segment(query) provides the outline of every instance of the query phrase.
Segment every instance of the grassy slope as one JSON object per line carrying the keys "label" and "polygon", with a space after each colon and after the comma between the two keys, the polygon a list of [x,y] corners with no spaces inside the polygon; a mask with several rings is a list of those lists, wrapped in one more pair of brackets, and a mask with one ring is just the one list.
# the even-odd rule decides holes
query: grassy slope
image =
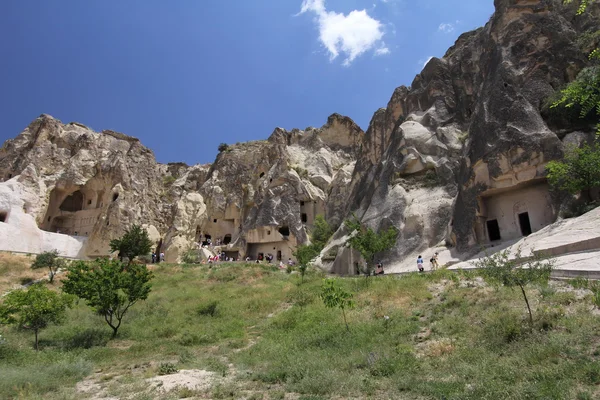
{"label": "grassy slope", "polygon": [[[536,328],[532,334],[524,324],[526,312],[518,291],[488,288],[473,277],[442,271],[432,275],[340,279],[341,284],[354,293],[357,307],[348,313],[351,331],[346,333],[340,310],[327,310],[317,298],[322,276],[314,274],[299,288],[297,275],[287,275],[269,267],[253,265],[240,266],[194,267],[162,266],[157,268],[153,291],[147,301],[135,305],[126,317],[117,340],[109,341],[110,329],[82,303],[70,312],[68,323],[43,330],[40,336],[43,349],[38,355],[32,349],[32,334],[0,326],[7,343],[0,346],[0,397],[72,399],[86,397],[73,389],[74,384],[94,371],[110,396],[123,397],[138,389],[137,398],[165,397],[144,391],[143,378],[155,375],[161,363],[171,362],[181,369],[209,369],[229,378],[206,392],[186,393],[201,398],[282,398],[319,399],[336,398],[479,399],[583,399],[600,397],[600,322],[588,298],[576,300],[573,292],[529,288],[536,307]],[[212,301],[217,301],[217,315],[203,315],[197,311]]]}

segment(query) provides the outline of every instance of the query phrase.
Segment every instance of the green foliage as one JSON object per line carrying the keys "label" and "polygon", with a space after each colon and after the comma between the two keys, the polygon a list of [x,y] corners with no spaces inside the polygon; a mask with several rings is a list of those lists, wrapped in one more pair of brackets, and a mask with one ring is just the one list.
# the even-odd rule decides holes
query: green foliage
{"label": "green foliage", "polygon": [[0,307],[0,322],[4,323],[17,325],[20,329],[29,329],[34,331],[35,337],[35,349],[38,350],[38,331],[46,327],[51,323],[59,323],[63,321],[65,314],[67,308],[71,306],[72,300],[71,296],[63,295],[50,290],[42,284],[34,284],[26,290],[15,290],[6,295]]}
{"label": "green foliage", "polygon": [[161,375],[165,375],[174,374],[178,372],[179,372],[179,370],[176,365],[172,363],[167,362],[165,363],[161,363],[158,370],[158,374]]}
{"label": "green foliage", "polygon": [[322,215],[317,215],[315,219],[310,237],[311,239],[311,244],[298,246],[293,254],[297,261],[299,270],[301,275],[301,282],[303,282],[306,271],[309,266],[311,260],[318,256],[326,244],[333,233],[333,229],[332,228]]}
{"label": "green foliage", "polygon": [[124,317],[131,306],[140,300],[145,300],[149,295],[151,288],[150,281],[153,277],[152,273],[147,269],[145,265],[133,264],[126,266],[116,260],[98,259],[89,263],[81,261],[71,266],[67,277],[63,282],[63,291],[77,296],[82,299],[100,315],[104,317],[105,321],[113,330],[113,339],[116,335]]}
{"label": "green foliage", "polygon": [[182,262],[186,264],[196,264],[200,263],[200,259],[199,250],[194,247],[195,246],[190,246],[184,253],[182,256]]}
{"label": "green foliage", "polygon": [[304,179],[308,179],[309,175],[308,171],[298,166],[292,166],[291,168],[298,174],[300,178]]}
{"label": "green foliage", "polygon": [[[577,78],[561,91],[561,97],[552,104],[551,108],[560,106],[570,108],[576,106],[580,106],[580,118],[585,118],[595,113],[596,117],[600,116],[600,66],[591,66],[583,69],[577,76]],[[600,123],[597,130],[600,134]]]}
{"label": "green foliage", "polygon": [[[576,15],[580,15],[584,13],[585,13],[588,7],[595,0],[578,0],[579,4]],[[573,2],[573,0],[564,0],[564,4],[569,4]]]}
{"label": "green foliage", "polygon": [[166,186],[171,186],[176,180],[177,179],[173,176],[171,175],[167,175],[163,177],[163,185]]}
{"label": "green foliage", "polygon": [[220,143],[218,147],[218,150],[220,153],[228,150],[229,149],[229,145],[225,143]]}
{"label": "green foliage", "polygon": [[297,247],[293,254],[297,261],[298,265],[298,269],[301,275],[301,282],[303,283],[305,275],[311,260],[318,256],[319,252],[318,247],[314,244],[309,245],[302,245]]}
{"label": "green foliage", "polygon": [[32,269],[49,268],[49,280],[51,284],[55,275],[58,269],[65,266],[64,260],[58,258],[58,254],[59,254],[57,250],[53,250],[51,251],[47,251],[37,255],[34,261],[31,266]]}
{"label": "green foliage", "polygon": [[525,289],[527,285],[535,283],[545,285],[547,284],[551,274],[554,263],[550,260],[545,260],[538,256],[532,256],[532,258],[524,262],[521,258],[520,248],[515,258],[511,258],[508,249],[483,258],[475,263],[476,267],[481,269],[482,275],[490,282],[508,287],[519,287],[521,291],[529,313],[529,317],[530,325],[533,326],[533,317],[527,295]]}
{"label": "green foliage", "polygon": [[355,303],[352,299],[352,294],[348,292],[338,285],[336,279],[325,279],[324,278],[320,296],[327,308],[339,308],[342,310],[347,330],[349,330],[349,326],[346,319],[345,309],[350,309],[355,307]]}
{"label": "green foliage", "polygon": [[566,152],[563,161],[552,161],[547,164],[546,169],[548,172],[548,181],[553,188],[563,190],[573,194],[593,188],[600,185],[600,143],[597,142],[592,145],[585,145],[580,148],[570,147]]}
{"label": "green foliage", "polygon": [[152,243],[148,235],[147,231],[138,225],[134,225],[119,239],[113,239],[110,243],[111,252],[118,252],[121,260],[124,258],[128,258],[128,263],[130,264],[136,256],[145,255],[151,252],[152,247]]}
{"label": "green foliage", "polygon": [[394,226],[390,226],[387,230],[377,233],[371,228],[367,228],[361,224],[356,215],[352,215],[352,218],[346,221],[345,224],[350,233],[357,232],[347,241],[352,248],[359,251],[366,262],[365,275],[369,276],[371,272],[371,268],[375,255],[389,249],[395,245],[398,234],[398,230]]}
{"label": "green foliage", "polygon": [[313,227],[311,233],[311,242],[317,246],[319,252],[323,249],[333,233],[333,229],[325,219],[323,215],[317,215],[314,221]]}

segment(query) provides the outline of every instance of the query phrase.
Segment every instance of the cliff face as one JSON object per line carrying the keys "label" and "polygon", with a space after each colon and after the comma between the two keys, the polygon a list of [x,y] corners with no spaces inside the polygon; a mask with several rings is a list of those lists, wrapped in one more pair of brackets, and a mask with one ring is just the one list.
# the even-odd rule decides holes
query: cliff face
{"label": "cliff face", "polygon": [[[373,228],[397,227],[401,233],[395,247],[383,256],[390,263],[401,263],[419,253],[449,245],[463,251],[478,244],[520,236],[554,221],[559,206],[550,195],[543,176],[546,162],[562,157],[563,143],[589,139],[590,127],[560,122],[541,112],[547,99],[589,63],[577,37],[599,29],[600,6],[594,2],[586,16],[575,17],[575,4],[565,8],[560,0],[495,0],[496,12],[485,27],[461,35],[442,59],[433,58],[409,86],[396,88],[386,108],[376,111],[365,133],[351,119],[334,113],[322,128],[286,131],[277,127],[268,140],[235,145],[220,153],[212,165],[157,164],[152,153],[136,139],[111,131],[95,132],[77,123],[66,124],[44,115],[32,122],[17,138],[7,141],[0,151],[0,177],[7,181],[0,192],[0,218],[4,212],[9,222],[30,218],[42,231],[67,233],[80,239],[82,255],[93,256],[108,254],[108,242],[134,223],[144,224],[169,261],[176,261],[193,244],[209,239],[223,243],[222,249],[241,257],[270,253],[287,258],[298,243],[304,243],[315,216],[322,213],[333,226],[341,226],[335,238],[344,236],[343,220],[352,212]],[[336,261],[323,266],[341,273],[354,272],[349,250],[338,243]]]}
{"label": "cliff face", "polygon": [[[148,230],[159,251],[164,251],[168,261],[178,261],[186,250],[209,238],[232,256],[240,257],[271,253],[287,259],[297,244],[307,240],[306,228],[310,227],[316,215],[327,213],[331,220],[342,219],[347,194],[345,190],[363,132],[348,118],[332,114],[324,128],[290,132],[277,128],[268,140],[235,145],[220,153],[212,165],[158,164],[153,154],[136,139],[109,130],[97,133],[78,123],[65,124],[47,115],[42,115],[31,123],[19,136],[6,142],[0,151],[0,176],[3,181],[0,193],[0,211],[4,216],[0,229],[2,250],[37,252],[59,247],[67,256],[108,256],[110,240],[119,236],[134,223],[143,224]],[[62,243],[65,235],[76,239],[67,251]],[[7,239],[17,233],[30,239],[16,243]],[[27,233],[19,230],[27,220]]]}
{"label": "cliff face", "polygon": [[[551,127],[541,114],[544,103],[553,93],[575,77],[588,61],[577,39],[583,32],[599,30],[599,6],[595,4],[586,16],[575,17],[575,7],[564,7],[560,1],[495,0],[496,12],[485,27],[463,34],[441,59],[432,59],[416,77],[410,88],[402,86],[395,90],[386,108],[375,112],[365,136],[364,151],[359,156],[352,179],[352,191],[346,211],[356,211],[365,223],[377,228],[393,225],[400,229],[398,244],[385,257],[393,264],[416,258],[417,253],[434,251],[448,245],[461,251],[491,241],[519,236],[553,222],[559,206],[549,193],[544,178],[544,168],[547,161],[562,157],[563,140],[570,141],[589,138],[589,133],[575,132],[575,126]],[[350,257],[348,249],[341,249],[332,269],[346,273]]]}

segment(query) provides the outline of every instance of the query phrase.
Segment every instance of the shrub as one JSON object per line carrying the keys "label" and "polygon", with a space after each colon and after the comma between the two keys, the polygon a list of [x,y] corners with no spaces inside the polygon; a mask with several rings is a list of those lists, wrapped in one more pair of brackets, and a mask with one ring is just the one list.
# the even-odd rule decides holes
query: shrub
{"label": "shrub", "polygon": [[198,264],[200,261],[199,251],[195,248],[192,246],[186,250],[182,256],[182,259],[183,263],[188,264]]}
{"label": "shrub", "polygon": [[165,375],[174,374],[180,371],[178,369],[173,363],[167,363],[169,362],[165,363],[161,363],[159,367],[158,374],[161,375]]}
{"label": "shrub", "polygon": [[218,150],[220,153],[228,150],[229,149],[229,145],[225,143],[220,143],[218,147]]}

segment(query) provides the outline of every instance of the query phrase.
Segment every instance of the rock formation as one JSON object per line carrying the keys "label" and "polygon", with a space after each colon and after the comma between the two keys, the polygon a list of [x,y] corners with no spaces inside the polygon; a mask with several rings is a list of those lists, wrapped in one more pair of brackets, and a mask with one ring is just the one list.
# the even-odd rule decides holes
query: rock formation
{"label": "rock formation", "polygon": [[[359,257],[345,246],[343,220],[353,212],[366,224],[378,229],[393,225],[400,229],[397,245],[383,256],[388,265],[417,257],[417,253],[448,245],[462,251],[487,242],[521,236],[537,230],[556,220],[559,204],[550,194],[543,174],[546,162],[562,157],[563,143],[587,141],[593,129],[584,124],[565,123],[542,110],[549,96],[573,78],[588,62],[576,39],[581,33],[599,30],[600,5],[593,3],[588,15],[575,17],[574,5],[565,8],[560,0],[495,0],[496,11],[485,27],[461,35],[441,59],[433,58],[409,86],[396,88],[386,108],[376,111],[365,133],[349,118],[333,113],[323,127],[287,131],[278,127],[267,140],[233,145],[220,153],[211,165],[157,164],[152,153],[136,139],[113,131],[95,132],[78,123],[65,124],[44,114],[1,148],[0,152],[0,217],[0,250],[36,252],[61,247],[65,255],[95,257],[109,254],[108,241],[121,235],[132,223],[142,223],[169,261],[178,261],[187,250],[209,239],[229,256],[255,258],[269,253],[286,260],[297,244],[306,242],[315,215],[322,214],[338,231],[320,259],[322,267],[340,273],[354,273]],[[7,240],[22,228],[29,239],[17,244]]]}

